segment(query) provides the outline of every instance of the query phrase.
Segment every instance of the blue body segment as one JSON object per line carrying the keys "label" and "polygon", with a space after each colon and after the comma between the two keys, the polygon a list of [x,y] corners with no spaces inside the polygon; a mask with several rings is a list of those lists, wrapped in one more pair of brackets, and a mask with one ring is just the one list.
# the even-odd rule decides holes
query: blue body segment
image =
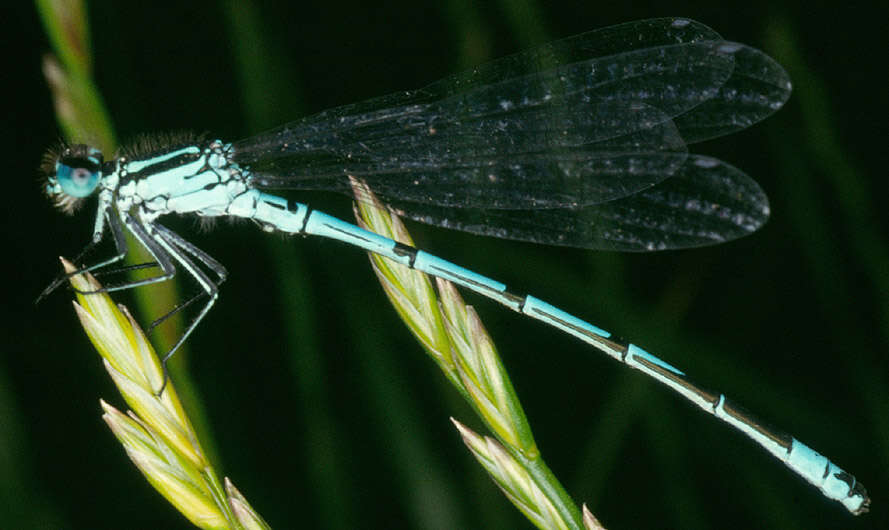
{"label": "blue body segment", "polygon": [[588,337],[590,333],[606,338],[611,337],[610,333],[586,322],[558,308],[535,297],[529,295],[526,297],[522,312],[528,315],[551,324],[561,329],[566,332],[584,340]]}
{"label": "blue body segment", "polygon": [[[544,322],[584,341],[613,358],[665,384],[703,409],[731,425],[752,439],[821,491],[827,497],[840,502],[855,514],[866,508],[869,502],[863,487],[851,475],[794,438],[766,428],[754,417],[731,406],[724,395],[712,393],[699,387],[688,379],[684,372],[633,344],[620,341],[604,330],[533,296],[521,296],[510,293],[505,284],[420,250],[409,247],[318,211],[311,211],[306,205],[291,206],[292,214],[279,213],[286,210],[274,210],[274,217],[264,217],[258,212],[252,218],[263,224],[287,227],[285,231],[292,232],[292,227],[304,226],[296,232],[334,239],[386,257],[404,265],[447,280],[499,302],[509,308]],[[262,194],[268,200],[283,204],[284,199]],[[292,220],[284,221],[282,217],[292,215]]]}
{"label": "blue body segment", "polygon": [[635,358],[642,358],[649,362],[657,365],[668,371],[672,372],[678,376],[686,376],[683,372],[635,345],[630,344],[627,353],[628,357]]}
{"label": "blue body segment", "polygon": [[[368,231],[270,191],[279,188],[352,192],[351,177],[363,180],[400,214],[434,225],[498,237],[587,248],[645,251],[697,246],[730,240],[756,230],[769,215],[767,198],[751,178],[723,161],[688,153],[686,145],[741,130],[778,110],[790,94],[790,82],[780,65],[758,50],[726,41],[710,28],[686,19],[652,19],[594,31],[499,60],[425,87],[327,111],[235,143],[190,137],[140,146],[106,162],[96,149],[76,144],[49,158],[46,191],[65,212],[95,193],[98,201],[92,244],[111,233],[117,254],[80,270],[96,270],[120,261],[127,252],[124,230],[128,230],[155,260],[162,274],[105,290],[127,289],[173,278],[179,268],[197,280],[207,301],[164,359],[165,363],[217,301],[218,289],[227,274],[223,265],[157,221],[166,214],[243,218],[256,222],[263,230],[322,237],[340,241],[464,287],[581,340],[610,357],[653,378],[751,438],[828,497],[857,515],[868,510],[867,491],[855,478],[791,436],[772,430],[727,400],[725,395],[699,387],[682,370],[586,321],[534,296],[514,294],[502,283],[434,255]],[[356,201],[371,199],[355,191]]]}
{"label": "blue body segment", "polygon": [[512,307],[511,300],[505,297],[506,285],[422,251],[418,251],[413,268],[453,282],[494,299]]}

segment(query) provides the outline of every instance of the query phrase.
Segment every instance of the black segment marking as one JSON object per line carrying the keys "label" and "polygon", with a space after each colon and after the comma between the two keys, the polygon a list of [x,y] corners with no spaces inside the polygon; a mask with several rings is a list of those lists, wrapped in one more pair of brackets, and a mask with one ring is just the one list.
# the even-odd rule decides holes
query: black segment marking
{"label": "black segment marking", "polygon": [[620,352],[622,361],[626,363],[626,358],[629,352],[630,343],[622,338],[613,334],[608,337],[608,342],[612,343],[615,350]]}
{"label": "black segment marking", "polygon": [[630,343],[621,337],[613,334],[608,337],[609,340],[617,345],[625,351],[629,351],[628,350]]}
{"label": "black segment marking", "polygon": [[734,418],[746,424],[785,449],[788,453],[792,450],[793,438],[789,435],[775,430],[744,409],[724,398],[723,409]]}
{"label": "black segment marking", "polygon": [[[688,390],[697,395],[710,404],[714,412],[721,398],[724,399],[724,396],[707,390],[698,386],[685,377],[672,371],[641,356],[634,356],[634,360],[643,365],[650,370]],[[746,424],[748,416],[742,411],[736,410],[731,407],[726,400],[723,407],[729,414],[743,420]]]}
{"label": "black segment marking", "polygon": [[[202,157],[204,153],[184,153],[174,157],[147,165],[140,170],[129,174],[131,179],[139,179],[147,177],[170,170],[190,163]],[[142,162],[142,160],[137,161]]]}
{"label": "black segment marking", "polygon": [[302,225],[299,231],[300,234],[305,234],[307,225],[311,216],[314,212],[310,206],[306,205],[306,210]]}
{"label": "black segment marking", "polygon": [[[856,485],[856,480],[854,476],[844,471],[844,472],[835,474],[836,479],[847,483],[850,487],[850,489],[860,489],[864,491],[860,484]],[[850,496],[852,495],[850,491]]]}
{"label": "black segment marking", "polygon": [[325,223],[324,222],[324,226],[334,231],[344,235],[351,239],[359,241],[363,241],[367,243],[371,243],[371,239],[359,236],[357,236],[354,232],[350,231],[343,230],[335,226]]}
{"label": "black segment marking", "polygon": [[848,484],[850,488],[848,495],[848,497],[860,497],[864,499],[861,505],[855,513],[856,515],[865,513],[869,511],[870,501],[866,489],[862,484],[857,482],[854,476],[844,471],[841,473],[836,473],[834,477]]}
{"label": "black segment marking", "polygon": [[393,249],[393,253],[399,256],[409,256],[409,261],[408,266],[413,269],[417,257],[418,251],[415,247],[396,242]]}
{"label": "black segment marking", "polygon": [[538,308],[533,308],[534,313],[543,317],[542,320],[548,320],[570,329],[588,338],[593,342],[605,345],[611,349],[620,352],[622,355],[626,353],[626,346],[613,342],[598,334],[588,329],[567,322],[547,312],[543,311]]}
{"label": "black segment marking", "polygon": [[528,296],[522,296],[514,294],[508,291],[503,291],[502,294],[504,297],[513,302],[517,304],[517,311],[524,314],[524,307]]}
{"label": "black segment marking", "polygon": [[[434,266],[430,266],[430,272],[435,275],[444,279],[452,278],[478,291],[494,293],[498,295],[502,295],[504,291],[499,291],[486,284],[482,283],[476,281],[448,270],[442,269]],[[439,272],[431,272],[432,269]]]}

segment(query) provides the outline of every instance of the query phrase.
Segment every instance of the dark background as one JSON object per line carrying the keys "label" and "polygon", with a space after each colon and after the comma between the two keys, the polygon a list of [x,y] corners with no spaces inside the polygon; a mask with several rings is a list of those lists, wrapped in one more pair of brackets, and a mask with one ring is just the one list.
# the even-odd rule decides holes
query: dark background
{"label": "dark background", "polygon": [[[541,42],[620,22],[658,16],[687,16],[708,24],[726,37],[763,49],[786,67],[796,86],[785,110],[748,131],[694,147],[695,151],[721,157],[755,177],[771,198],[772,219],[760,232],[737,242],[705,249],[638,255],[609,254],[499,241],[410,224],[419,246],[548,300],[647,348],[833,459],[868,487],[873,512],[855,519],[740,435],[654,383],[568,337],[470,294],[505,361],[547,463],[578,502],[586,502],[608,528],[872,528],[889,522],[889,261],[887,249],[887,3],[874,1],[841,8],[820,8],[809,2],[483,2],[262,2],[255,8],[273,53],[259,68],[274,71],[268,91],[245,96],[233,43],[244,38],[229,12],[237,2],[95,2],[88,7],[97,82],[122,140],[142,132],[190,129],[233,140],[318,110],[424,84],[464,67]],[[198,391],[221,473],[230,477],[260,513],[276,528],[530,528],[467,453],[447,417],[483,429],[396,317],[361,253],[329,241],[270,236],[243,222],[202,233],[190,219],[168,224],[225,264],[231,273],[216,307],[189,342],[190,352],[180,358]],[[64,291],[35,307],[34,298],[58,272],[57,255],[75,255],[91,234],[93,210],[62,217],[42,196],[36,170],[43,152],[60,135],[39,64],[50,48],[33,5],[7,6],[5,69],[4,153],[7,206],[2,209],[5,259],[0,376],[0,526],[7,528],[176,528],[188,523],[142,480],[100,418],[99,397],[124,408],[77,321]],[[335,215],[351,218],[347,198],[320,196],[297,197]]]}

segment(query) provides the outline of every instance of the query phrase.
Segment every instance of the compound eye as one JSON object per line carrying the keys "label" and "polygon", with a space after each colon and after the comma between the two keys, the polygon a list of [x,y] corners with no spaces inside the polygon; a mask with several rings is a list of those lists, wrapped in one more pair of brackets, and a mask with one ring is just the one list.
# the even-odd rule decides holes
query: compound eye
{"label": "compound eye", "polygon": [[80,160],[76,162],[68,163],[60,161],[57,166],[56,175],[59,185],[64,193],[70,196],[80,198],[86,197],[93,193],[97,186],[99,181],[99,169],[98,165],[86,160]]}

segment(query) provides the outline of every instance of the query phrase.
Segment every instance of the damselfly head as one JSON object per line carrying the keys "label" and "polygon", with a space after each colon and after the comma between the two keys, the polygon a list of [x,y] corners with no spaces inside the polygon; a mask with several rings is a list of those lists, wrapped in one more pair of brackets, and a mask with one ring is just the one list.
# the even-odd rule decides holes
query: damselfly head
{"label": "damselfly head", "polygon": [[102,175],[103,155],[98,149],[82,144],[68,146],[64,145],[59,149],[52,150],[46,154],[41,169],[46,179],[45,192],[54,202],[57,208],[66,213],[72,213],[82,204],[84,199],[94,193],[100,183]]}

